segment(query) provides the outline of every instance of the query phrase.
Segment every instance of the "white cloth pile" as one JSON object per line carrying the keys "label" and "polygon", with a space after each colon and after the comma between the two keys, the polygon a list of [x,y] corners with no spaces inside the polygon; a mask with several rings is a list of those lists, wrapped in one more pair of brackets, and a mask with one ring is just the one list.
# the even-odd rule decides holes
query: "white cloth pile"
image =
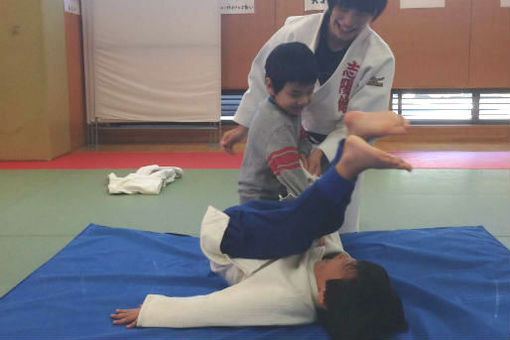
{"label": "white cloth pile", "polygon": [[111,194],[159,194],[162,188],[176,179],[181,177],[183,173],[183,169],[176,167],[161,167],[157,165],[150,165],[139,168],[135,173],[132,173],[124,177],[117,177],[115,173],[110,173],[108,176],[108,193]]}

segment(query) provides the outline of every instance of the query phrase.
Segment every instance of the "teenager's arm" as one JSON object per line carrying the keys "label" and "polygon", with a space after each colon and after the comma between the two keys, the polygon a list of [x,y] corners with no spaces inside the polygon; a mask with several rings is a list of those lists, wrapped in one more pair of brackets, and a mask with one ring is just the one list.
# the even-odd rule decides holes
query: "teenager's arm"
{"label": "teenager's arm", "polygon": [[148,295],[141,308],[136,327],[168,327],[177,328],[223,326],[258,326],[303,324],[313,322],[314,318],[314,307],[312,303],[305,301],[303,297],[294,295],[289,291],[288,287],[284,287],[269,281],[264,277],[258,278],[254,276],[237,284],[211,294],[191,297],[168,297],[160,295]]}
{"label": "teenager's arm", "polygon": [[268,94],[265,85],[265,63],[268,56],[275,47],[280,44],[285,42],[285,38],[286,34],[284,26],[274,34],[262,47],[252,62],[250,71],[248,77],[248,89],[243,96],[239,106],[234,117],[234,121],[248,129],[256,111],[260,103],[264,101]]}

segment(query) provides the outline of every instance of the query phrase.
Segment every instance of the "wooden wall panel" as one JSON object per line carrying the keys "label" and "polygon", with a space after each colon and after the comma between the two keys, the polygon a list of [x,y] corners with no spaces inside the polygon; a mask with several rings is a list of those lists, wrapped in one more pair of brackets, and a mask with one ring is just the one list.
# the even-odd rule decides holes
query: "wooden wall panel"
{"label": "wooden wall panel", "polygon": [[[400,0],[389,0],[387,10],[371,26],[386,40],[394,52],[396,59],[396,71],[394,88],[461,88],[508,87],[510,80],[510,61],[506,64],[500,60],[510,60],[510,9],[499,8],[500,0],[446,0],[446,8],[416,9],[400,9]],[[252,59],[266,39],[283,24],[288,16],[305,14],[303,0],[278,0],[270,1],[256,0],[256,15],[228,15],[222,17],[222,59],[223,89],[238,89],[247,88],[246,79]],[[489,71],[485,70],[492,64],[499,64]]]}
{"label": "wooden wall panel", "polygon": [[312,11],[304,12],[304,0],[275,0],[276,5],[275,12],[276,10],[275,27],[276,29],[280,28],[284,23],[286,19],[290,16],[296,16],[315,13],[322,12],[320,11]]}
{"label": "wooden wall panel", "polygon": [[2,123],[0,129],[0,160],[48,160],[70,151],[69,135],[67,73],[65,55],[64,16],[62,2],[58,0],[37,0],[32,1],[2,0],[0,4],[0,26],[4,34],[0,34],[0,42],[2,57],[0,65],[0,119]]}
{"label": "wooden wall panel", "polygon": [[[510,87],[510,9],[499,7],[500,0],[446,0],[446,8],[422,9],[400,9],[400,0],[389,0],[388,6],[383,15],[371,25],[388,43],[395,53],[397,65],[394,88],[471,88]],[[241,15],[223,15],[221,19],[222,27],[222,89],[245,89],[247,85],[247,76],[253,59],[264,42],[282,25],[288,16],[308,14],[313,12],[305,13],[303,0],[255,0],[255,14]],[[73,147],[82,142],[80,117],[76,113],[81,105],[76,85],[81,83],[76,65],[68,64],[70,76],[70,98]],[[81,45],[68,40],[68,45],[75,45],[75,51],[68,50],[68,58],[71,64],[76,58],[76,53],[81,53]],[[66,27],[77,32],[76,23],[69,20],[70,14],[66,14]],[[472,40],[470,43],[470,32],[472,32]]]}
{"label": "wooden wall panel", "polygon": [[69,103],[70,127],[71,148],[75,149],[85,145],[85,111],[84,88],[83,51],[82,43],[81,16],[69,13],[65,13],[66,48],[67,60]]}
{"label": "wooden wall panel", "polygon": [[470,38],[471,2],[467,0],[446,0],[446,8],[416,9],[400,9],[400,0],[389,0],[387,10],[372,26],[383,37],[393,50],[396,58],[396,72],[393,88],[462,88],[467,87],[469,74],[469,54]]}
{"label": "wooden wall panel", "polygon": [[305,14],[304,9],[304,0],[275,0],[275,30],[283,26],[286,19],[290,16],[296,16]]}
{"label": "wooden wall panel", "polygon": [[221,22],[221,36],[222,44],[221,48],[222,58],[222,89],[247,89],[247,77],[252,62],[258,51],[274,32],[275,12],[273,0],[255,0],[255,14],[231,15],[222,15]]}
{"label": "wooden wall panel", "polygon": [[470,53],[470,72],[469,87],[478,88],[505,87],[510,87],[510,8],[502,8],[500,5],[500,0],[472,0],[473,7],[472,12],[471,46]]}

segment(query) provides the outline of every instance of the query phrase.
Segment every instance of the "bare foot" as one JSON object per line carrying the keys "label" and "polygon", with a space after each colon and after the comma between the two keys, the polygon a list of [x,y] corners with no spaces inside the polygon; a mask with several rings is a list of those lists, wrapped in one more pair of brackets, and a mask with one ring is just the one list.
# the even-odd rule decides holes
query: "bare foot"
{"label": "bare foot", "polygon": [[370,112],[352,111],[346,113],[343,120],[348,130],[348,135],[354,135],[359,136],[367,140],[371,138],[380,137],[387,135],[399,135],[407,133],[408,121],[403,117],[391,111],[377,112]]}
{"label": "bare foot", "polygon": [[348,180],[352,180],[363,171],[367,169],[403,169],[408,171],[412,171],[412,166],[404,160],[374,147],[358,136],[350,135],[345,141],[343,153],[339,161],[335,166],[336,171],[344,178]]}

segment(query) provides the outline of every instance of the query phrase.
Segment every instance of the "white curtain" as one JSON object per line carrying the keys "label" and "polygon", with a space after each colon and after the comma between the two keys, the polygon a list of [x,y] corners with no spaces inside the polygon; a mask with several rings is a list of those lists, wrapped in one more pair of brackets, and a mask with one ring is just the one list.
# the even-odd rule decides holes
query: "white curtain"
{"label": "white curtain", "polygon": [[219,122],[221,113],[220,14],[218,0],[81,0],[84,37],[87,113],[87,121],[112,122]]}

